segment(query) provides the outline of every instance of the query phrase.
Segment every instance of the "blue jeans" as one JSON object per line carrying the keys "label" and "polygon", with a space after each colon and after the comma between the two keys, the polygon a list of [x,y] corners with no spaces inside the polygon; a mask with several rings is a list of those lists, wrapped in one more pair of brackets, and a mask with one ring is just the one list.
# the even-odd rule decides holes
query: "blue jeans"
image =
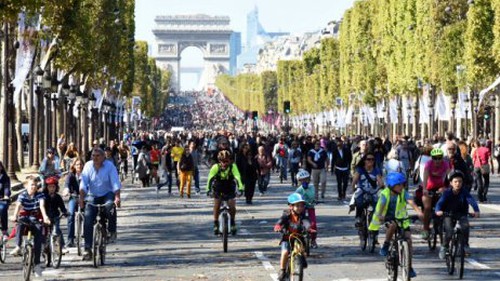
{"label": "blue jeans", "polygon": [[8,203],[4,201],[0,201],[0,212],[1,230],[3,231],[7,231],[8,227],[8,213],[9,205]]}
{"label": "blue jeans", "polygon": [[68,241],[70,241],[74,240],[75,236],[75,213],[77,212],[78,208],[78,203],[76,199],[72,197],[71,197],[68,202],[68,211],[69,215],[67,219],[68,235]]}
{"label": "blue jeans", "polygon": [[53,232],[54,230],[56,235],[60,236],[61,240],[61,245],[65,245],[64,240],[60,226],[60,219],[57,215],[57,217],[50,218],[53,225]]}
{"label": "blue jeans", "polygon": [[[105,211],[106,217],[108,221],[108,232],[116,232],[116,219],[113,217],[116,216],[116,212],[113,212],[114,208],[113,204],[115,195],[113,192],[108,192],[105,196],[99,197],[93,197],[87,200],[93,204],[110,204],[105,207]],[[85,208],[84,231],[85,249],[91,249],[93,245],[93,226],[97,216],[97,208],[93,206],[87,204]]]}
{"label": "blue jeans", "polygon": [[268,172],[267,174],[263,175],[258,175],[258,187],[260,192],[263,193],[267,191],[267,188],[269,184],[270,178],[270,173]]}
{"label": "blue jeans", "polygon": [[199,168],[197,167],[195,167],[193,175],[195,190],[196,192],[200,192],[199,173]]}
{"label": "blue jeans", "polygon": [[158,183],[157,188],[159,191],[163,186],[168,185],[168,192],[171,193],[172,191],[172,176],[171,172],[164,171],[164,176],[166,172],[166,181],[162,183]]}

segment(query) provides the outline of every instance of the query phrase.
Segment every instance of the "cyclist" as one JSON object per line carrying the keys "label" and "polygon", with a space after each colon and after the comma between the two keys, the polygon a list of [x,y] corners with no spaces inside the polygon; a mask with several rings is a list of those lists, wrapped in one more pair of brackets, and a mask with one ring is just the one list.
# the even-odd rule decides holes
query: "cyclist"
{"label": "cyclist", "polygon": [[[61,237],[61,245],[65,245],[64,240],[60,226],[60,222],[59,217],[62,212],[66,217],[68,213],[63,200],[61,196],[58,194],[59,190],[58,177],[51,177],[45,180],[46,185],[46,189],[44,190],[45,198],[45,208],[48,215],[55,229],[56,234]],[[63,254],[68,252],[65,246]]]}
{"label": "cyclist", "polygon": [[305,201],[302,196],[298,193],[293,193],[288,196],[288,202],[289,208],[283,211],[283,214],[274,227],[274,232],[281,232],[285,230],[281,239],[280,244],[281,248],[280,267],[279,275],[278,280],[285,280],[285,271],[286,265],[288,261],[288,255],[290,251],[290,246],[288,240],[289,234],[294,233],[302,233],[304,230],[303,220],[305,217]]}
{"label": "cyclist", "polygon": [[83,161],[79,158],[76,158],[73,162],[70,167],[69,172],[65,180],[65,187],[63,191],[63,197],[69,197],[68,204],[68,213],[69,213],[67,221],[68,237],[68,242],[67,247],[74,247],[75,231],[75,214],[78,209],[78,203],[76,197],[79,193],[79,186],[81,178],[81,175],[84,165]]}
{"label": "cyclist", "polygon": [[426,163],[424,167],[422,202],[424,206],[424,213],[423,226],[422,239],[427,240],[429,236],[429,227],[432,208],[437,201],[437,194],[443,192],[446,187],[445,182],[446,176],[450,170],[450,166],[449,161],[443,159],[444,153],[442,149],[438,148],[431,149],[431,160]]}
{"label": "cyclist", "polygon": [[230,209],[231,223],[231,231],[234,236],[237,230],[235,222],[236,208],[236,203],[235,199],[236,195],[235,190],[235,179],[238,186],[238,194],[240,197],[244,190],[239,171],[235,163],[232,163],[232,156],[228,150],[221,150],[218,155],[218,163],[213,165],[210,170],[207,182],[207,195],[211,194],[213,187],[214,203],[213,213],[214,217],[214,234],[219,234],[219,223],[218,219],[221,200],[227,200]]}
{"label": "cyclist", "polygon": [[[369,231],[378,232],[380,228],[381,223],[391,221],[395,219],[404,219],[402,226],[406,238],[409,244],[410,250],[410,258],[412,255],[412,242],[411,237],[410,222],[407,211],[407,203],[413,208],[420,218],[424,217],[421,211],[411,198],[409,192],[405,189],[406,181],[406,177],[404,173],[398,172],[392,172],[387,175],[386,180],[388,188],[384,189],[381,193],[371,222],[369,227]],[[380,255],[387,256],[391,239],[394,235],[396,230],[396,224],[392,222],[386,232],[386,236],[382,247],[380,250]],[[417,276],[411,264],[411,258],[410,261],[410,277],[413,278]]]}
{"label": "cyclist", "polygon": [[474,211],[471,215],[478,219],[480,215],[480,211],[477,203],[467,190],[466,188],[462,188],[465,176],[461,171],[455,170],[448,175],[448,180],[450,183],[451,188],[445,190],[436,205],[435,211],[437,216],[443,216],[445,212],[450,213],[454,216],[449,216],[445,217],[443,222],[445,234],[443,244],[440,249],[439,256],[440,259],[444,259],[449,247],[449,243],[452,237],[454,231],[453,230],[456,221],[458,220],[466,242],[465,251],[467,254],[469,251],[469,224],[467,216],[469,212],[469,205],[471,205]]}
{"label": "cyclist", "polygon": [[377,194],[377,189],[383,187],[382,173],[375,165],[375,157],[373,153],[369,152],[365,154],[356,167],[355,170],[352,182],[352,188],[354,192],[350,202],[350,212],[356,207],[356,218],[355,227],[359,227],[362,225],[361,218],[363,208],[364,198],[363,194],[366,193],[372,195],[372,204],[374,208],[378,199]]}
{"label": "cyclist", "polygon": [[119,164],[120,166],[123,161],[124,164],[124,170],[125,176],[127,176],[128,170],[128,158],[130,154],[130,150],[123,140],[121,142],[120,140],[120,145],[118,146]]}
{"label": "cyclist", "polygon": [[[45,197],[43,193],[38,191],[37,183],[34,179],[30,179],[26,188],[18,197],[14,212],[10,219],[13,221],[36,221],[43,220],[44,223],[51,224],[45,208]],[[34,269],[36,277],[41,277],[42,273],[42,268],[40,264],[41,249],[43,237],[41,224],[33,224],[31,230],[34,236]],[[24,232],[25,225],[18,222],[16,229],[16,247],[9,253],[12,255],[21,255],[21,250],[22,236]]]}
{"label": "cyclist", "polygon": [[0,216],[2,236],[0,238],[6,240],[8,236],[7,234],[8,226],[8,218],[9,200],[11,193],[11,184],[10,179],[5,170],[3,163],[0,160]]}
{"label": "cyclist", "polygon": [[316,205],[315,196],[315,190],[314,186],[310,182],[310,173],[303,169],[300,169],[296,177],[298,182],[300,182],[301,185],[297,188],[296,193],[299,193],[303,198],[305,202],[308,216],[311,223],[311,228],[313,231],[311,234],[311,248],[318,248],[316,241],[317,235],[317,223],[315,209],[315,203]]}
{"label": "cyclist", "polygon": [[120,194],[121,184],[116,169],[110,161],[105,161],[104,151],[100,148],[93,148],[92,155],[93,160],[86,163],[83,169],[81,176],[80,188],[79,207],[83,209],[85,207],[84,231],[85,247],[84,260],[90,259],[92,255],[91,251],[93,234],[93,225],[97,215],[97,208],[88,204],[84,206],[84,198],[88,203],[99,204],[108,204],[104,210],[108,219],[108,228],[110,235],[110,240],[113,241],[116,239],[116,212],[113,212],[114,208],[110,203],[114,202],[118,208],[120,205]]}

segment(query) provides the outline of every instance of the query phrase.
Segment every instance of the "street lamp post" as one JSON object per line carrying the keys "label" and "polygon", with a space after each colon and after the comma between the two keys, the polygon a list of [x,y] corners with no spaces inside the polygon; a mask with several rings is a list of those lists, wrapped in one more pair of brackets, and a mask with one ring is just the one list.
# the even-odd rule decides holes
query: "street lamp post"
{"label": "street lamp post", "polygon": [[473,129],[473,135],[475,139],[478,137],[478,124],[477,120],[479,101],[479,95],[473,92],[474,96],[473,97],[473,111],[474,109],[473,115],[473,120],[472,118],[473,125],[472,123]]}
{"label": "street lamp post", "polygon": [[450,126],[449,131],[454,132],[455,132],[455,117],[456,111],[457,95],[452,95],[451,98],[451,115]]}
{"label": "street lamp post", "polygon": [[35,109],[36,114],[35,121],[33,125],[33,130],[34,134],[29,136],[33,141],[33,166],[37,171],[40,166],[40,137],[43,133],[40,131],[41,127],[42,114],[43,106],[42,102],[43,98],[43,93],[42,89],[43,83],[43,74],[44,72],[39,65],[34,69],[33,73],[36,78],[35,84],[36,88],[35,93],[37,97],[37,106]]}
{"label": "street lamp post", "polygon": [[411,105],[411,101],[409,100],[408,99],[407,110],[407,121],[408,119],[407,128],[407,135],[410,136],[411,136],[411,109],[412,109]]}
{"label": "street lamp post", "polygon": [[469,95],[467,94],[464,101],[465,105],[465,126],[464,135],[464,139],[467,139],[468,137],[469,128],[468,125],[468,115],[470,106],[470,102]]}
{"label": "street lamp post", "polygon": [[433,88],[429,88],[429,100],[428,104],[429,108],[429,138],[432,138],[434,129],[433,110],[434,105],[433,94]]}
{"label": "street lamp post", "polygon": [[89,99],[89,108],[90,112],[89,125],[89,148],[95,137],[96,133],[95,126],[95,121],[94,123],[96,113],[97,113],[95,108],[96,100],[95,96],[93,92],[91,92]]}
{"label": "street lamp post", "polygon": [[83,151],[82,136],[81,131],[82,133],[82,129],[81,122],[82,116],[81,112],[83,97],[83,93],[77,89],[76,85],[75,87],[75,100],[76,98],[78,116],[76,122],[76,140],[77,146],[80,151]]}
{"label": "street lamp post", "polygon": [[[52,104],[52,147],[57,147],[57,143],[58,137],[56,127],[57,129],[57,108],[58,96],[56,92],[52,92],[52,98],[51,96]],[[62,157],[60,154],[59,157]]]}
{"label": "street lamp post", "polygon": [[[19,181],[15,173],[15,162],[16,158],[15,149],[15,140],[14,136],[15,128],[15,117],[14,119],[15,111],[13,101],[14,88],[11,83],[7,88],[7,92],[5,97],[7,97],[8,109],[7,113],[8,118],[6,118],[5,122],[9,122],[8,129],[8,148],[9,150],[8,155],[7,174],[10,178],[10,180],[15,182]],[[17,149],[21,149],[23,147],[18,145]]]}
{"label": "street lamp post", "polygon": [[387,137],[386,124],[386,114],[387,108],[386,110],[385,100],[382,106],[382,116],[384,116],[380,119],[382,134]]}
{"label": "street lamp post", "polygon": [[81,114],[82,114],[80,119],[83,124],[82,125],[82,134],[83,132],[82,141],[82,145],[81,150],[83,154],[83,155],[87,155],[88,150],[89,146],[88,136],[89,136],[88,132],[89,132],[88,128],[89,126],[87,109],[88,111],[88,102],[89,98],[87,93],[82,93],[82,110]]}

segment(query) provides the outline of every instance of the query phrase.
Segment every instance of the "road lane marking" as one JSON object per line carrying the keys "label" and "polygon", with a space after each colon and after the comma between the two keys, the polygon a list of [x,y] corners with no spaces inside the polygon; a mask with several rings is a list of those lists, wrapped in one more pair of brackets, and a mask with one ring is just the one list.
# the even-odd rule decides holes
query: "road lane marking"
{"label": "road lane marking", "polygon": [[470,258],[466,258],[465,260],[472,265],[481,269],[491,269],[490,267],[481,263],[480,263],[474,259]]}
{"label": "road lane marking", "polygon": [[492,210],[499,211],[500,213],[500,206],[495,204],[496,205],[486,204],[479,204],[480,208],[494,209]]}

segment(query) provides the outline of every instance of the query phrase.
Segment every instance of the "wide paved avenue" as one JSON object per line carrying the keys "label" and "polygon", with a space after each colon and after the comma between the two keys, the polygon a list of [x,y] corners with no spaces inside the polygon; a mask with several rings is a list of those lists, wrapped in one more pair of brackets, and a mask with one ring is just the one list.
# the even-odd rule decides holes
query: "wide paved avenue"
{"label": "wide paved avenue", "polygon": [[[246,205],[242,199],[238,200],[237,222],[240,233],[236,236],[230,236],[228,253],[223,253],[221,240],[212,233],[212,202],[203,194],[193,195],[191,199],[180,199],[176,190],[170,198],[162,188],[158,197],[154,187],[140,188],[132,185],[129,178],[125,182],[123,192],[123,206],[118,212],[118,240],[108,246],[107,265],[95,269],[89,261],[82,261],[76,254],[76,248],[71,248],[69,254],[65,255],[60,268],[56,270],[47,267],[43,273],[43,280],[276,280],[279,267],[279,235],[272,231],[273,225],[286,207],[286,196],[293,190],[289,185],[279,183],[277,174],[273,174],[269,193],[262,197],[257,194],[252,205]],[[378,246],[374,254],[362,252],[358,246],[353,214],[347,215],[347,202],[337,202],[335,188],[329,175],[327,199],[316,207],[319,225],[318,249],[312,249],[305,275],[305,280],[386,280],[383,260],[378,254]],[[472,255],[467,259],[464,280],[500,280],[500,274],[500,212],[499,199],[500,179],[494,175],[491,190],[491,204],[481,204],[482,218],[472,221],[471,243]],[[445,262],[438,259],[437,251],[431,252],[419,237],[420,223],[416,223],[414,236],[415,245],[414,266],[418,276],[416,280],[455,280],[457,276],[448,276],[445,270]],[[1,264],[0,280],[21,280],[21,258],[8,256],[6,264]],[[206,183],[207,171],[205,166],[201,172],[202,183]],[[65,219],[62,224],[65,233]],[[9,250],[13,247],[10,241]]]}

